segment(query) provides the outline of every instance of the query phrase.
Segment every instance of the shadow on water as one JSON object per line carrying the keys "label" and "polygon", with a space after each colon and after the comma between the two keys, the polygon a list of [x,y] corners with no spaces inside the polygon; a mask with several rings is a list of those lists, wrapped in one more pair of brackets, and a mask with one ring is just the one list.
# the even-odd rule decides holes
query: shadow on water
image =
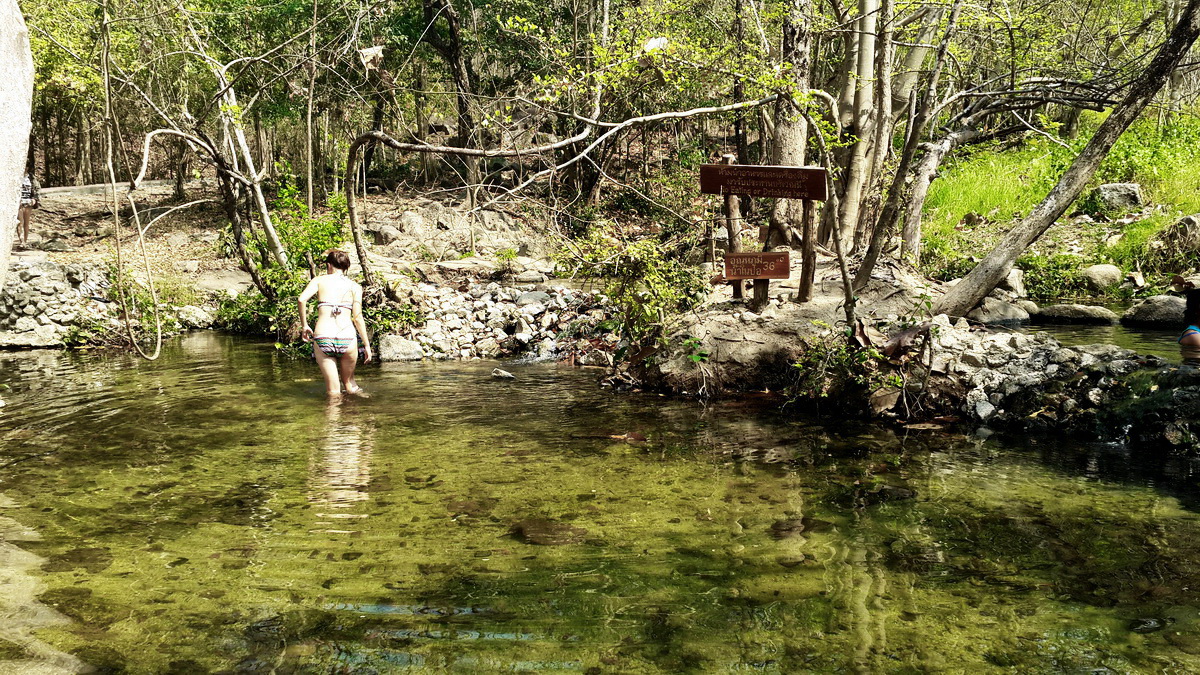
{"label": "shadow on water", "polygon": [[1130,454],[1119,446],[1078,444],[1062,439],[901,432],[867,424],[799,417],[764,399],[701,404],[643,394],[613,395],[595,386],[595,373],[543,364],[509,364],[516,380],[493,380],[490,363],[385,364],[360,376],[373,398],[327,405],[314,365],[282,359],[268,346],[206,332],[171,342],[160,363],[115,356],[39,353],[0,355],[0,383],[8,387],[0,425],[0,514],[41,535],[21,545],[44,557],[42,601],[73,619],[72,625],[43,629],[39,639],[108,672],[835,672],[1194,672],[1200,669],[1200,532],[1192,461]]}

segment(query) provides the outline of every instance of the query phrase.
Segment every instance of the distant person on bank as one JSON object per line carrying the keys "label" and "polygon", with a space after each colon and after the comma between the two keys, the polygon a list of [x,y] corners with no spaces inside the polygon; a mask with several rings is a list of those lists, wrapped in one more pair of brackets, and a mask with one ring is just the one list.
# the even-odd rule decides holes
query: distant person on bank
{"label": "distant person on bank", "polygon": [[[354,376],[360,343],[364,353],[364,362],[370,362],[373,356],[362,312],[362,287],[345,275],[350,265],[349,257],[344,251],[330,249],[325,255],[326,274],[314,277],[299,297],[299,314],[303,327],[303,340],[314,342],[314,355],[325,380],[327,392],[330,397],[338,397],[343,394],[366,395],[356,383]],[[316,294],[318,301],[318,316],[314,327],[309,327],[307,317],[307,303]]]}
{"label": "distant person on bank", "polygon": [[40,184],[30,171],[26,171],[22,181],[20,202],[18,213],[18,226],[19,244],[28,245],[33,210],[40,206]]}

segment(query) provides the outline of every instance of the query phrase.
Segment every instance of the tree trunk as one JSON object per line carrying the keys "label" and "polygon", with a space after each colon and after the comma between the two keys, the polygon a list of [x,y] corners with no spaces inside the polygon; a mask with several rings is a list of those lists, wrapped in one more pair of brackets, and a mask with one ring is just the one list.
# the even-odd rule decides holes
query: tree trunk
{"label": "tree trunk", "polygon": [[907,135],[899,163],[887,194],[887,200],[875,225],[868,248],[854,281],[855,289],[860,291],[867,283],[884,245],[889,238],[899,216],[906,178],[915,155],[924,129],[930,121],[937,96],[937,89],[941,73],[945,65],[950,44],[964,0],[956,0],[951,12],[944,39],[941,44],[926,90]]}
{"label": "tree trunk", "polygon": [[[784,22],[781,43],[781,61],[790,66],[792,82],[797,92],[809,88],[811,36],[807,23],[812,10],[811,0],[792,0],[789,13]],[[806,146],[808,130],[806,121],[797,108],[791,96],[780,96],[775,105],[775,126],[771,158],[773,164],[787,166],[803,166],[805,162]],[[770,218],[770,224],[765,248],[787,242],[789,229],[800,219],[800,203],[795,200],[780,199],[775,202]]]}
{"label": "tree trunk", "polygon": [[[456,100],[458,117],[455,144],[464,148],[476,148],[476,125],[473,114],[471,99],[474,93],[474,78],[464,54],[459,15],[451,0],[424,0],[424,11],[427,25],[431,25],[439,15],[445,20],[448,31],[448,39],[443,39],[430,31],[426,33],[426,40],[444,59],[450,67],[456,90]],[[467,199],[469,208],[474,208],[477,190],[482,178],[479,158],[466,156],[463,160],[467,176]]]}
{"label": "tree trunk", "polygon": [[1129,93],[1100,126],[1095,134],[1043,201],[1024,219],[1006,234],[1002,241],[961,281],[957,284],[938,302],[935,311],[956,316],[962,316],[979,303],[1008,273],[1016,259],[1054,223],[1079,195],[1115,142],[1162,88],[1200,34],[1200,0],[1191,0],[1180,14],[1179,21],[1153,60],[1131,85]]}
{"label": "tree trunk", "polygon": [[306,185],[306,204],[309,214],[313,213],[314,205],[314,182],[315,178],[313,141],[314,134],[313,115],[316,75],[316,42],[318,14],[318,0],[313,0],[313,10],[308,51],[309,62],[308,66],[309,74],[308,89],[306,99],[305,155]]}
{"label": "tree trunk", "polygon": [[854,76],[852,83],[854,89],[851,133],[857,138],[850,149],[843,186],[840,216],[844,243],[852,235],[858,240],[861,234],[859,224],[863,189],[867,176],[867,151],[870,144],[873,97],[873,89],[878,0],[860,0],[860,15],[857,21],[858,35]]}
{"label": "tree trunk", "polygon": [[922,66],[931,49],[928,45],[935,37],[944,9],[940,7],[928,7],[914,42],[915,46],[909,48],[896,75],[893,92],[893,106],[907,106],[909,99],[909,95],[917,86]]}
{"label": "tree trunk", "polygon": [[921,215],[929,188],[943,159],[959,142],[957,138],[961,132],[955,132],[934,143],[924,144],[925,153],[914,168],[911,189],[904,211],[904,224],[902,230],[902,241],[901,256],[910,260],[914,265],[920,261]]}

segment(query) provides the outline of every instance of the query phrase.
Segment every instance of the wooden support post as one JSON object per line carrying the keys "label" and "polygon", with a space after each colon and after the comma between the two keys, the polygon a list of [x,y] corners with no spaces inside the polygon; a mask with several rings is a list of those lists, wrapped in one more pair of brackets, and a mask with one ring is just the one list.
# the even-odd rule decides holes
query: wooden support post
{"label": "wooden support post", "polygon": [[812,200],[803,199],[803,223],[802,230],[803,244],[801,262],[801,277],[796,298],[796,302],[803,303],[812,300],[816,264],[815,237],[815,208]]}
{"label": "wooden support post", "polygon": [[753,294],[750,306],[751,309],[756,312],[766,306],[769,300],[769,295],[770,279],[754,279]]}
{"label": "wooden support post", "polygon": [[[727,232],[727,252],[741,252],[741,219],[739,198],[734,193],[724,192],[724,208],[725,224]],[[735,280],[730,282],[732,286],[732,298],[741,300],[744,296],[744,280]],[[736,163],[736,157],[730,153],[722,156],[722,164],[732,165]]]}

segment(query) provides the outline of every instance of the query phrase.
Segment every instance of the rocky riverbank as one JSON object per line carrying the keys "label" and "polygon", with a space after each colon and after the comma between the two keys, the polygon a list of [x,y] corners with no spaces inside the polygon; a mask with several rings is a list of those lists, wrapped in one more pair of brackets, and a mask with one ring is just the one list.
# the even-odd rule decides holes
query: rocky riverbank
{"label": "rocky riverbank", "polygon": [[674,336],[668,350],[642,373],[646,384],[674,392],[709,395],[739,393],[767,388],[793,396],[800,407],[819,405],[824,392],[796,387],[801,382],[812,383],[812,373],[798,373],[796,364],[809,370],[825,368],[841,414],[859,413],[906,424],[961,423],[1007,430],[1072,432],[1084,437],[1190,450],[1200,449],[1200,369],[1170,364],[1164,359],[1105,344],[1066,346],[1046,334],[1027,334],[991,328],[942,315],[888,335],[876,329],[884,323],[864,321],[856,332],[856,340],[871,351],[851,364],[842,334],[796,331],[796,320],[781,322],[752,321],[741,326],[715,315],[702,317]]}
{"label": "rocky riverbank", "polygon": [[103,269],[96,264],[62,265],[47,261],[28,261],[16,260],[10,267],[6,282],[0,290],[0,347],[49,347],[62,346],[79,325],[108,316],[105,305],[105,290],[108,285]]}
{"label": "rocky riverbank", "polygon": [[542,359],[563,359],[586,365],[610,365],[617,338],[611,330],[612,315],[600,293],[553,286],[502,286],[499,282],[469,281],[456,288],[425,283],[405,284],[393,291],[404,299],[424,318],[422,323],[405,332],[379,337],[379,358],[384,361],[443,360],[511,357],[529,355]]}

